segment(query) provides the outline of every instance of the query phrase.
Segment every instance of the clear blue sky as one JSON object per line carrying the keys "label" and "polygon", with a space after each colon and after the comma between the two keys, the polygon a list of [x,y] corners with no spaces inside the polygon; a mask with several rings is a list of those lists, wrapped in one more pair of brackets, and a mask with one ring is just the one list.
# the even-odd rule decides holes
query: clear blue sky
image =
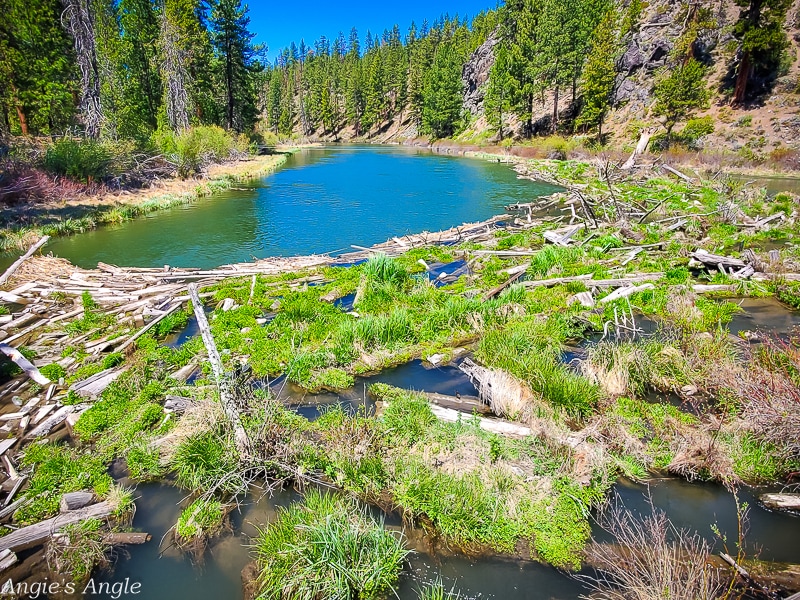
{"label": "clear blue sky", "polygon": [[299,44],[300,39],[304,38],[307,45],[324,35],[332,40],[342,31],[347,39],[352,26],[356,27],[363,43],[368,28],[373,34],[381,34],[384,29],[391,29],[396,22],[404,37],[413,19],[419,26],[425,18],[431,23],[444,13],[472,17],[481,11],[497,6],[497,0],[387,0],[343,2],[315,0],[264,1],[254,0],[249,2],[250,30],[256,34],[255,42],[266,43],[269,49],[269,59],[273,60],[279,51],[294,41]]}

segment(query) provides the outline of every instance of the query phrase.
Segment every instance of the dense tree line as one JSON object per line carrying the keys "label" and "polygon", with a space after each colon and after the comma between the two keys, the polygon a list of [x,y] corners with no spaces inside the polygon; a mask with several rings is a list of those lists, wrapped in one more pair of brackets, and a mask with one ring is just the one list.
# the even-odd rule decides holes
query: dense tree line
{"label": "dense tree line", "polygon": [[461,119],[462,91],[461,71],[469,56],[487,37],[496,26],[496,13],[492,11],[478,16],[470,23],[457,17],[444,16],[430,27],[426,21],[419,27],[413,23],[404,37],[397,26],[378,35],[367,32],[363,47],[358,33],[354,28],[347,38],[342,32],[332,41],[323,37],[308,48],[304,42],[293,44],[279,55],[267,75],[268,82],[265,101],[267,125],[276,133],[289,134],[298,122],[304,135],[319,131],[334,133],[348,126],[358,135],[368,133],[376,126],[407,113],[419,124],[422,131],[435,137],[453,135],[459,127]]}
{"label": "dense tree line", "polygon": [[262,48],[254,44],[246,9],[239,0],[35,0],[0,0],[3,18],[0,22],[0,125],[7,131],[24,134],[55,134],[82,131],[88,137],[146,139],[161,126],[180,131],[194,124],[217,124],[239,132],[252,129],[258,117],[258,89],[263,66],[261,62]]}
{"label": "dense tree line", "polygon": [[[308,47],[303,41],[281,51],[272,65],[263,65],[263,48],[254,44],[246,8],[239,0],[0,0],[0,128],[16,134],[83,133],[90,138],[147,140],[158,129],[181,131],[193,125],[215,124],[236,131],[250,131],[260,119],[275,133],[372,135],[398,118],[411,120],[422,134],[438,137],[455,136],[464,126],[462,71],[473,52],[491,36],[495,60],[485,90],[485,118],[501,139],[512,116],[526,135],[559,131],[596,131],[600,136],[618,78],[618,61],[648,6],[641,0],[511,0],[470,20],[445,16],[402,33],[397,26],[363,39],[355,29],[334,39],[321,38]],[[682,32],[663,70],[655,77],[653,115],[663,117],[669,135],[674,124],[708,101],[706,57],[695,55],[698,37],[717,28],[709,0],[679,0],[670,7]],[[733,0],[742,10],[732,32],[739,43],[728,81],[731,101],[742,102],[765,89],[764,83],[779,70],[788,42],[783,27],[791,0]]]}
{"label": "dense tree line", "polygon": [[[495,61],[486,87],[484,108],[488,124],[503,138],[503,125],[513,115],[527,135],[559,131],[594,131],[601,135],[603,122],[610,108],[618,75],[617,64],[627,43],[637,32],[646,4],[640,0],[506,0],[504,5],[468,21],[444,16],[430,27],[413,25],[403,37],[396,26],[377,37],[368,32],[363,48],[354,29],[347,38],[341,33],[334,41],[322,38],[309,47],[303,42],[284,49],[267,72],[264,99],[266,125],[276,133],[337,134],[349,127],[357,135],[374,134],[378,128],[397,118],[411,119],[421,133],[437,137],[452,136],[467,124],[462,109],[462,71],[472,52],[491,35],[498,39],[494,49]],[[663,70],[655,77],[653,115],[664,119],[669,134],[677,121],[708,102],[707,67],[694,53],[699,36],[717,28],[710,1],[682,0],[672,5],[673,14],[683,30]],[[734,0],[743,9],[734,29],[740,45],[732,68],[736,75],[730,89],[733,102],[743,102],[748,83],[776,69],[787,43],[783,27],[790,0]],[[550,102],[549,118],[541,119],[541,106]]]}

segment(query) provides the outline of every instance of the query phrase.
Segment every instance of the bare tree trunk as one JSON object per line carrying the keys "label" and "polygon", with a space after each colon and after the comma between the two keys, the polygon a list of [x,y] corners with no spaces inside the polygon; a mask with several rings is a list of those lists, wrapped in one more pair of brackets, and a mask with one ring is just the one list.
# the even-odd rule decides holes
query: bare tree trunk
{"label": "bare tree trunk", "polygon": [[553,110],[552,121],[552,132],[554,135],[557,131],[558,123],[558,112],[559,90],[559,86],[556,84],[554,92]]}
{"label": "bare tree trunk", "polygon": [[27,121],[27,117],[21,106],[17,103],[15,107],[17,115],[20,125],[21,132],[23,136],[29,136],[29,130]]}
{"label": "bare tree trunk", "polygon": [[90,0],[61,0],[65,10],[62,14],[62,23],[73,38],[77,62],[81,76],[81,98],[80,105],[86,137],[99,138],[102,120],[102,113],[100,99],[100,81],[97,60],[96,42],[90,4]]}
{"label": "bare tree trunk", "polygon": [[737,74],[734,93],[732,101],[733,104],[740,104],[744,102],[746,95],[747,85],[752,69],[749,52],[745,51],[742,51],[742,56]]}
{"label": "bare tree trunk", "polygon": [[161,44],[162,58],[161,71],[164,84],[165,106],[169,125],[173,130],[180,131],[187,129],[189,125],[190,101],[187,89],[188,72],[186,68],[186,56],[181,47],[180,32],[174,23],[168,18],[166,8],[162,5],[161,24]]}

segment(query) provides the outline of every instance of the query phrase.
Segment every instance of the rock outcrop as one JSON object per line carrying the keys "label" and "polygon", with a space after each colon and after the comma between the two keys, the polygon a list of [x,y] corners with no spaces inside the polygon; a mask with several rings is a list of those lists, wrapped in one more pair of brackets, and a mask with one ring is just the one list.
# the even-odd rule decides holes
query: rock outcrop
{"label": "rock outcrop", "polygon": [[462,73],[462,79],[464,86],[464,97],[463,106],[465,111],[474,116],[480,115],[483,111],[483,103],[485,92],[484,88],[495,60],[494,51],[495,46],[500,42],[493,32],[482,45],[477,48],[463,68]]}

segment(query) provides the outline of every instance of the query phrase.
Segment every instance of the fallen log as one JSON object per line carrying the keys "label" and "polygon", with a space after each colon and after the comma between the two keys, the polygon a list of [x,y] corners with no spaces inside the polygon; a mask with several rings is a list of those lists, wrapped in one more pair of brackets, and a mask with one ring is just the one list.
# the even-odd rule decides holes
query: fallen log
{"label": "fallen log", "polygon": [[94,494],[86,491],[78,491],[63,494],[60,501],[60,509],[61,513],[77,510],[88,506],[94,502]]}
{"label": "fallen log", "polygon": [[224,370],[202,303],[199,297],[196,284],[190,284],[188,288],[197,322],[220,394],[220,400],[225,414],[233,430],[236,446],[242,456],[250,455],[250,441],[243,427],[233,394],[230,378]]}
{"label": "fallen log", "polygon": [[15,348],[5,343],[0,343],[0,350],[14,362],[34,381],[40,385],[47,385],[51,383],[49,379],[41,374],[39,370],[31,363]]}
{"label": "fallen log", "polygon": [[646,283],[638,286],[620,287],[603,298],[599,299],[600,304],[608,303],[619,299],[624,298],[636,293],[650,289],[654,289],[655,286],[651,283]]}
{"label": "fallen log", "polygon": [[758,499],[768,508],[774,510],[783,510],[800,511],[800,494],[796,493],[769,493],[763,494]]}
{"label": "fallen log", "polygon": [[674,175],[687,182],[692,183],[694,182],[694,179],[681,172],[674,168],[666,164],[662,164],[661,167],[664,170]]}
{"label": "fallen log", "polygon": [[741,268],[746,266],[745,262],[739,259],[711,253],[703,249],[699,249],[689,255],[706,265],[710,265],[716,267],[720,266]]}
{"label": "fallen log", "polygon": [[138,532],[111,532],[103,535],[103,542],[110,545],[139,545],[149,542],[152,538],[151,534]]}
{"label": "fallen log", "polygon": [[144,327],[138,331],[120,346],[117,349],[118,352],[122,352],[136,340],[165,318],[180,308],[181,304],[178,302],[165,311],[164,313],[151,321]]}
{"label": "fallen log", "polygon": [[[531,428],[508,421],[500,419],[480,417],[476,417],[479,427],[484,430],[501,435],[513,437],[526,437],[531,435]],[[464,419],[464,413],[460,411],[436,405],[431,405],[430,408],[433,414],[439,419],[446,422],[457,422]]]}
{"label": "fallen log", "polygon": [[8,549],[0,552],[0,573],[5,571],[18,562],[17,554]]}
{"label": "fallen log", "polygon": [[112,367],[96,374],[84,380],[74,383],[68,390],[88,398],[99,396],[107,387],[127,370],[127,368]]}
{"label": "fallen log", "polygon": [[75,410],[75,406],[68,405],[61,408],[30,432],[26,437],[26,440],[49,435],[50,433],[56,426],[61,424],[67,417],[71,413]]}
{"label": "fallen log", "polygon": [[482,414],[491,414],[491,408],[475,396],[453,396],[429,392],[422,392],[430,403],[438,405],[447,408],[471,414],[475,412]]}
{"label": "fallen log", "polygon": [[544,286],[548,287],[570,282],[584,281],[588,287],[620,287],[648,281],[656,281],[662,279],[664,274],[660,272],[654,273],[645,273],[632,275],[622,278],[595,280],[592,279],[593,275],[589,274],[543,280],[529,280],[522,283],[523,287],[530,288]]}
{"label": "fallen log", "polygon": [[55,533],[69,525],[78,523],[91,518],[103,519],[112,515],[116,507],[108,501],[104,501],[95,505],[66,513],[14,531],[0,538],[0,551],[8,549],[17,552],[31,548],[44,543]]}
{"label": "fallen log", "polygon": [[524,275],[525,271],[523,270],[512,275],[503,283],[489,291],[484,294],[482,301],[485,302],[493,298],[498,295],[504,290],[510,286]]}
{"label": "fallen log", "polygon": [[36,242],[31,248],[11,265],[0,277],[0,286],[6,283],[16,270],[50,239],[49,236],[45,235]]}
{"label": "fallen log", "polygon": [[164,405],[165,409],[178,413],[183,413],[188,408],[194,404],[193,398],[171,395],[167,395]]}

